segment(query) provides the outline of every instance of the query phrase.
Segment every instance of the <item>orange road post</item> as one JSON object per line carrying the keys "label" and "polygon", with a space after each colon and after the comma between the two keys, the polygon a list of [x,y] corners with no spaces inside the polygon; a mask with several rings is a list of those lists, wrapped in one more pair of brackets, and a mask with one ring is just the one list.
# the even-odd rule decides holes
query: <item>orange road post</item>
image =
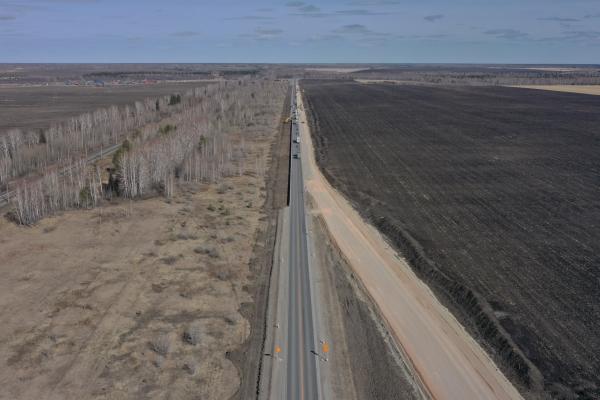
{"label": "orange road post", "polygon": [[329,353],[330,347],[328,343],[327,342],[323,342],[322,347],[322,351],[324,355],[323,357],[324,361],[328,361],[327,354]]}
{"label": "orange road post", "polygon": [[279,353],[281,353],[281,348],[278,346],[275,347],[275,352],[277,360],[280,361],[281,361],[281,358],[279,357]]}

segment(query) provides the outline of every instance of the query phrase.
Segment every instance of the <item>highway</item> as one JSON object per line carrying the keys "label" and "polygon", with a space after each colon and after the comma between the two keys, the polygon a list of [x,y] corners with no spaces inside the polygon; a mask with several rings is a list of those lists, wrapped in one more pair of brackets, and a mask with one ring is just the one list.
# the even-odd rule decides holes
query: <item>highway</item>
{"label": "highway", "polygon": [[300,134],[295,116],[296,100],[296,82],[292,81],[290,115],[291,117],[288,206],[281,210],[275,253],[274,279],[271,283],[272,300],[269,305],[268,324],[274,328],[268,331],[265,346],[270,350],[265,355],[265,368],[269,371],[262,381],[259,399],[280,400],[313,400],[322,397],[322,393],[319,360],[325,360],[318,353],[316,335],[318,331],[317,323],[318,307],[314,302],[315,290],[309,257],[304,197],[304,186],[300,150],[300,144],[296,142]]}
{"label": "highway", "polygon": [[[286,399],[293,400],[306,400],[318,398],[317,356],[315,344],[315,336],[312,311],[311,284],[309,272],[304,200],[304,188],[300,152],[300,146],[295,140],[300,137],[296,119],[292,117],[292,134],[290,174],[289,211],[290,219],[289,272],[288,309],[287,356]],[[292,96],[292,115],[294,115],[296,101],[294,84]]]}

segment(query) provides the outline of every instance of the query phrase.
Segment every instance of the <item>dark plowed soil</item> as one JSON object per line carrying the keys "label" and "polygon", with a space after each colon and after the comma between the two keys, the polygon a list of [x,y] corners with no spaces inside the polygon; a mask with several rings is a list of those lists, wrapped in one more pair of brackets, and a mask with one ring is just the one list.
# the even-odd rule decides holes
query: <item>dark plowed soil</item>
{"label": "dark plowed soil", "polygon": [[304,81],[303,85],[319,163],[330,182],[344,193],[366,217],[372,221],[406,257],[417,272],[484,346],[527,397],[600,398],[600,189],[600,97],[498,87],[479,88],[366,85],[349,82]]}
{"label": "dark plowed soil", "polygon": [[165,83],[145,85],[93,87],[67,86],[33,86],[29,87],[7,86],[0,86],[0,135],[13,128],[18,128],[24,131],[47,128],[66,119],[103,108],[114,106],[134,105],[136,101],[142,101],[146,98],[156,98],[176,93],[183,93],[191,89],[207,85],[209,82],[194,82],[192,83]]}

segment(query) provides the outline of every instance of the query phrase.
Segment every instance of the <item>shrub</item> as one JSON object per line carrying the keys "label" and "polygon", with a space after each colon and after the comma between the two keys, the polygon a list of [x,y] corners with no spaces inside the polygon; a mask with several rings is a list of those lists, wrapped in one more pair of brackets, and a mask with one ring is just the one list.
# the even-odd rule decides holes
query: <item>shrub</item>
{"label": "shrub", "polygon": [[218,187],[217,192],[219,194],[225,194],[227,190],[227,189],[226,185],[222,184]]}
{"label": "shrub", "polygon": [[177,130],[177,126],[175,125],[168,124],[159,128],[159,133],[164,136],[164,135],[168,135],[170,132],[175,131]]}
{"label": "shrub", "polygon": [[177,262],[177,257],[170,255],[172,256],[168,256],[161,259],[163,263],[167,264],[168,265],[172,265]]}
{"label": "shrub", "polygon": [[197,246],[194,250],[197,254],[202,254],[207,255],[212,258],[217,258],[220,256],[219,255],[218,251],[214,248],[209,248],[201,246]]}
{"label": "shrub", "polygon": [[201,336],[201,331],[200,326],[196,324],[192,324],[185,329],[182,336],[183,341],[191,345],[196,345],[199,343]]}
{"label": "shrub", "polygon": [[115,168],[119,169],[122,158],[124,154],[130,151],[132,146],[129,140],[125,139],[122,144],[120,148],[114,153],[112,160],[112,162]]}
{"label": "shrub", "polygon": [[206,248],[201,246],[199,246],[194,249],[194,251],[195,253],[200,254],[207,254],[209,253],[209,249]]}
{"label": "shrub", "polygon": [[219,258],[219,254],[217,250],[215,248],[211,248],[208,253],[209,257],[214,258]]}
{"label": "shrub", "polygon": [[170,106],[175,105],[181,103],[181,95],[179,94],[175,94],[177,95],[171,95],[169,99],[168,105]]}
{"label": "shrub", "polygon": [[45,233],[49,233],[55,230],[58,227],[55,225],[53,226],[49,226],[44,228],[43,231]]}
{"label": "shrub", "polygon": [[155,338],[150,344],[151,349],[156,353],[162,356],[167,356],[171,349],[171,341],[168,335],[164,334]]}
{"label": "shrub", "polygon": [[90,190],[89,187],[85,187],[80,190],[79,195],[79,201],[81,206],[86,207],[87,207],[92,204],[92,195]]}
{"label": "shrub", "polygon": [[197,363],[194,359],[190,358],[188,358],[183,362],[182,367],[185,371],[187,371],[190,375],[194,375],[196,372],[198,368],[198,364]]}

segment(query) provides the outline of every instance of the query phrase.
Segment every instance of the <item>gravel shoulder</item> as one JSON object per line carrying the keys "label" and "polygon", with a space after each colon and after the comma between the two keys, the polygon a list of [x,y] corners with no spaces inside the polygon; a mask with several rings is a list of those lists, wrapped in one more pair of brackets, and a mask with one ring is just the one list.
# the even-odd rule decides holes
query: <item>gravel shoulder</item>
{"label": "gravel shoulder", "polygon": [[315,296],[319,300],[321,336],[327,342],[330,348],[327,362],[321,362],[321,372],[326,380],[325,389],[325,398],[345,400],[360,399],[380,400],[387,399],[409,400],[424,399],[410,371],[394,341],[381,321],[381,316],[345,258],[330,236],[325,222],[313,201],[309,201],[310,207],[309,228],[314,269],[317,271]]}

